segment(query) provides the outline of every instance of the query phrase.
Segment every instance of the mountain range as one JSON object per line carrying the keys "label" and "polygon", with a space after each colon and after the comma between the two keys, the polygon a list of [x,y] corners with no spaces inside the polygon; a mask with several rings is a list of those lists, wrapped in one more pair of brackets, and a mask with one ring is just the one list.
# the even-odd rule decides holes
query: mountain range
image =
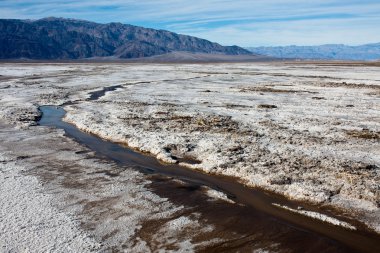
{"label": "mountain range", "polygon": [[190,36],[183,35],[163,30],[158,30],[140,27],[126,24],[114,23],[102,24],[81,20],[58,18],[52,17],[36,20],[0,19],[0,59],[18,59],[22,58],[42,60],[104,58],[125,59],[156,56],[176,52],[238,56],[253,56],[252,52],[237,46],[225,46],[202,39]]}
{"label": "mountain range", "polygon": [[316,46],[290,46],[268,47],[252,47],[246,48],[254,53],[279,58],[309,59],[316,59],[339,60],[375,60],[380,59],[380,43],[375,43],[371,44],[367,44],[358,46],[351,46],[340,44],[331,44]]}
{"label": "mountain range", "polygon": [[36,20],[0,19],[0,59],[68,60],[88,59],[107,60],[122,60],[129,59],[135,61],[140,59],[144,61],[181,62],[243,61],[272,60],[278,58],[336,60],[380,60],[380,43],[369,44],[357,46],[349,46],[341,44],[332,44],[317,46],[291,46],[269,47],[250,47],[245,49],[237,46],[223,46],[217,43],[191,36],[183,35],[164,30],[158,30],[119,23],[101,24],[83,20],[70,19],[50,17]]}

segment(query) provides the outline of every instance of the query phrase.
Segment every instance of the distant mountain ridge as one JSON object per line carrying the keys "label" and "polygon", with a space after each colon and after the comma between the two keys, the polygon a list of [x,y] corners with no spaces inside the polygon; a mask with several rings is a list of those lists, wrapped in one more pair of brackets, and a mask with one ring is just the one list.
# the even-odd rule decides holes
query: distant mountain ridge
{"label": "distant mountain ridge", "polygon": [[38,20],[0,19],[0,59],[16,59],[20,58],[37,59],[80,59],[96,57],[134,58],[147,57],[179,51],[195,53],[219,54],[232,55],[253,55],[250,51],[237,46],[225,46],[202,39],[190,36],[177,34],[169,31],[146,28],[125,24],[115,23],[102,24],[81,20],[58,18],[51,17]]}
{"label": "distant mountain ridge", "polygon": [[345,60],[376,60],[380,59],[380,43],[374,43],[372,44],[368,44],[357,46],[349,46],[341,44],[330,44],[318,46],[290,46],[268,47],[252,47],[246,48],[254,53],[259,54],[265,55],[278,58],[288,58],[311,59],[322,59]]}

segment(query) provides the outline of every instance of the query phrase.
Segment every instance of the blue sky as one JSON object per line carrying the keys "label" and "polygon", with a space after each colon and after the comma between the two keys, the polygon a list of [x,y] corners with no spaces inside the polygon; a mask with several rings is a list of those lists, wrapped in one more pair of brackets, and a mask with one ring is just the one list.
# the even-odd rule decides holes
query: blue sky
{"label": "blue sky", "polygon": [[84,19],[102,23],[117,22],[173,31],[179,33],[196,36],[218,42],[224,45],[255,46],[298,45],[313,45],[335,43],[355,45],[376,42],[380,42],[380,0],[281,0],[202,0],[167,0],[161,1],[151,0],[33,0],[0,0],[0,18],[36,19],[51,16]]}

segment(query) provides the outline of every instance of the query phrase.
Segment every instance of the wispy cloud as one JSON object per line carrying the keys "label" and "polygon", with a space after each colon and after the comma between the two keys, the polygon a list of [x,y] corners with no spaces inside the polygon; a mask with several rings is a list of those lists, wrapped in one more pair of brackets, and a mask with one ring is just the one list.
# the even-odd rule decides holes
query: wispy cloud
{"label": "wispy cloud", "polygon": [[35,19],[50,16],[66,17],[84,19],[105,23],[110,22],[121,22],[161,29],[165,29],[177,32],[201,37],[224,44],[236,44],[244,46],[267,45],[344,43],[349,44],[359,44],[380,41],[380,2],[376,0],[328,0],[320,1],[298,0],[237,0],[233,1],[227,0],[166,0],[162,1],[154,0],[137,1],[133,0],[74,0],[0,0],[0,17],[5,18],[26,18]]}

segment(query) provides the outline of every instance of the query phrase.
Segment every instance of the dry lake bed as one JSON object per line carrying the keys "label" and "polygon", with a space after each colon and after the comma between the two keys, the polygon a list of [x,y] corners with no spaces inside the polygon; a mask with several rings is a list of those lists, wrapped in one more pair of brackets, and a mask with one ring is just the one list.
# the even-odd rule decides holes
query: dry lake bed
{"label": "dry lake bed", "polygon": [[56,63],[0,63],[0,252],[380,252],[380,67],[369,63],[303,62],[272,62],[266,63],[197,64]]}

